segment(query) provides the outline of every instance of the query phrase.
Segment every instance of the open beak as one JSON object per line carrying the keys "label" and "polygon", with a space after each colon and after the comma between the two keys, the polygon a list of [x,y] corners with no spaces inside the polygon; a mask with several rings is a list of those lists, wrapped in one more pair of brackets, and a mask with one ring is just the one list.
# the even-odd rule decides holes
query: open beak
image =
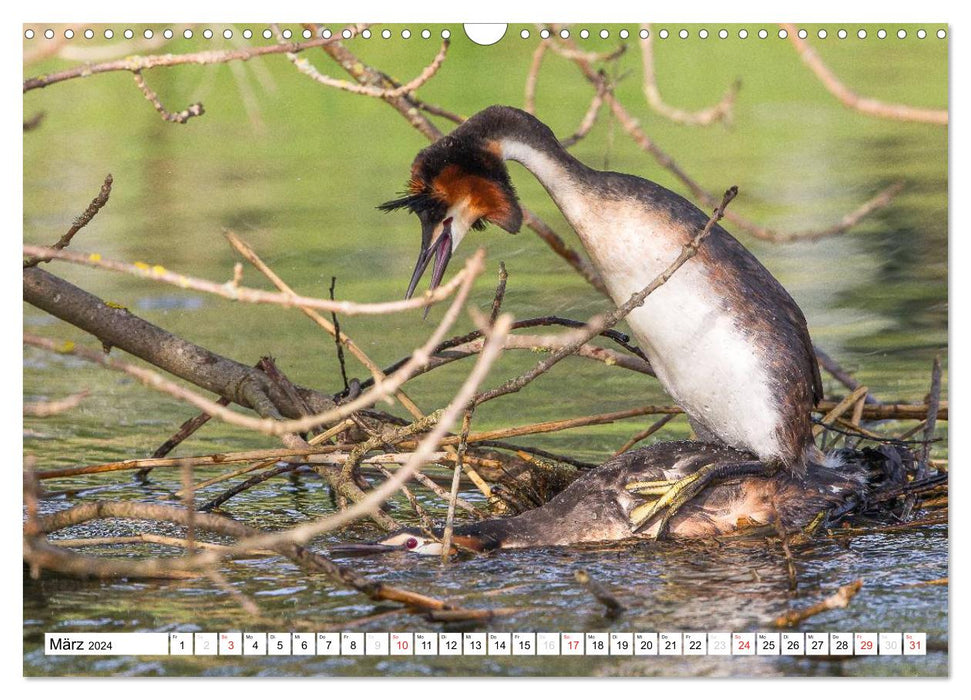
{"label": "open beak", "polygon": [[452,218],[448,217],[442,223],[442,232],[433,243],[429,243],[430,233],[423,235],[422,247],[409,285],[406,294],[406,298],[411,298],[417,285],[429,264],[434,257],[434,264],[431,278],[430,289],[435,289],[440,283],[444,275],[448,263],[452,254],[452,234],[451,230]]}

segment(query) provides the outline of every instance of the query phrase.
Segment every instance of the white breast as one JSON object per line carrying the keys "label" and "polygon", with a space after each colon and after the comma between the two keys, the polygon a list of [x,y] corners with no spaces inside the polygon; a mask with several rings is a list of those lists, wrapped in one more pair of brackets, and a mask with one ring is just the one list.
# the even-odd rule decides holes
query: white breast
{"label": "white breast", "polygon": [[[627,320],[665,390],[684,409],[694,425],[732,447],[750,451],[764,460],[781,455],[777,433],[782,417],[774,401],[763,361],[756,354],[754,344],[736,325],[732,315],[710,283],[698,259],[689,260],[668,281],[648,297],[643,306],[633,311]],[[575,183],[559,162],[529,145],[513,140],[506,140],[501,143],[504,158],[520,162],[539,179],[579,235],[617,305],[625,303],[631,295],[643,289],[678,257],[683,242],[669,232],[670,224],[636,201],[596,198]]]}
{"label": "white breast", "polygon": [[[698,427],[730,446],[751,451],[765,460],[781,454],[776,430],[782,418],[773,398],[768,375],[752,341],[736,325],[731,311],[713,288],[700,262],[696,258],[683,265],[671,278],[648,297],[643,305],[632,312],[626,319],[664,387]],[[569,216],[618,306],[642,289],[675,260],[681,251],[681,244],[656,229],[666,222],[652,221],[640,207],[625,207],[615,202],[605,202],[585,210],[570,207],[574,216]]]}

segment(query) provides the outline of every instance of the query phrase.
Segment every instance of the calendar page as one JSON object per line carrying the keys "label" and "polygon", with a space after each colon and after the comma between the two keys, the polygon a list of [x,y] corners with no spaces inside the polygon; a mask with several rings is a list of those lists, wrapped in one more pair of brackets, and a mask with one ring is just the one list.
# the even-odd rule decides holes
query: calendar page
{"label": "calendar page", "polygon": [[646,8],[630,21],[479,24],[420,22],[23,23],[23,675],[30,677],[641,677],[939,677],[949,675],[948,186],[950,25],[942,22],[656,22]]}

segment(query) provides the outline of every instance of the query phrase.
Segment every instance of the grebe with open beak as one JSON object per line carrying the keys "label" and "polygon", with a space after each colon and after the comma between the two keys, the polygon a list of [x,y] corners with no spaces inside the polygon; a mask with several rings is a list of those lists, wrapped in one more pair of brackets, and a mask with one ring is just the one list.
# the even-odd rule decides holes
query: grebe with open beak
{"label": "grebe with open beak", "polygon": [[[793,299],[759,261],[721,226],[715,225],[697,253],[626,318],[662,386],[685,412],[699,439],[748,453],[744,459],[699,470],[667,486],[651,508],[636,513],[640,527],[666,510],[675,511],[714,480],[752,474],[771,474],[780,469],[793,476],[804,476],[810,463],[823,460],[813,441],[809,412],[822,397],[821,380],[805,318]],[[572,156],[543,122],[513,107],[493,106],[480,112],[416,156],[405,196],[380,206],[388,211],[404,208],[416,214],[421,222],[421,251],[406,294],[410,297],[433,259],[431,287],[440,283],[451,255],[469,231],[492,223],[513,234],[520,228],[523,216],[504,161],[518,161],[539,180],[580,238],[616,305],[647,286],[679,255],[683,245],[704,227],[710,217],[683,197],[639,176],[594,170]]]}

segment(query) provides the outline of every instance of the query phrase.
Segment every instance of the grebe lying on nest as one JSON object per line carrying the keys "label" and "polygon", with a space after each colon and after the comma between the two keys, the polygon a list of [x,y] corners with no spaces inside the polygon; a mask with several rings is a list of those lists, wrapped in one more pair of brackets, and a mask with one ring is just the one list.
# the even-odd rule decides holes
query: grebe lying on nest
{"label": "grebe lying on nest", "polygon": [[[656,497],[674,480],[690,477],[708,466],[749,461],[752,456],[724,446],[688,441],[666,442],[627,452],[584,474],[544,505],[514,517],[487,520],[454,527],[453,541],[461,547],[477,551],[615,541],[637,538],[654,539],[665,523],[668,536],[675,538],[700,538],[738,533],[760,525],[778,525],[788,533],[805,527],[824,513],[843,514],[864,503],[877,475],[877,480],[904,481],[904,463],[913,459],[905,449],[885,446],[882,450],[842,450],[830,455],[825,464],[811,464],[803,477],[784,471],[768,476],[747,475],[710,484],[666,521],[658,520],[640,531],[635,525],[638,510],[651,506],[645,497]],[[334,555],[402,550],[424,555],[441,555],[443,544],[410,527],[371,543],[341,545],[330,549]]]}

